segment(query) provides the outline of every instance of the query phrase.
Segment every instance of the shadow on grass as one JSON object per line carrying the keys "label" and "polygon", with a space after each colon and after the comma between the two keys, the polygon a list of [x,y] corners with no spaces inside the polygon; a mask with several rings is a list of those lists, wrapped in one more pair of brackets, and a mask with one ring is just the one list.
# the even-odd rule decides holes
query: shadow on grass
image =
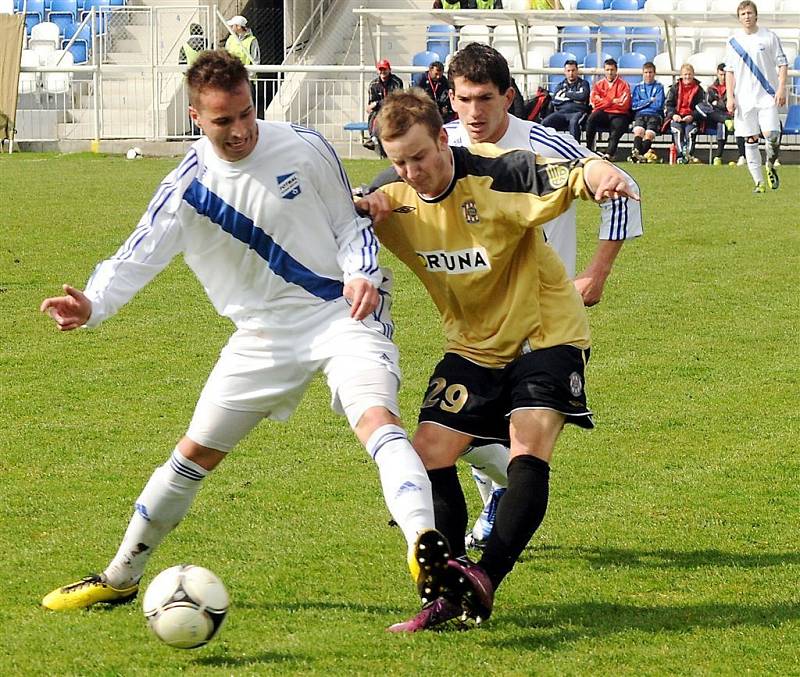
{"label": "shadow on grass", "polygon": [[204,656],[193,661],[194,664],[198,665],[228,668],[234,668],[250,666],[254,666],[258,664],[280,664],[288,667],[294,664],[306,664],[309,657],[300,655],[276,652],[265,651],[260,653],[239,657],[220,655]]}
{"label": "shadow on grass", "polygon": [[655,634],[666,632],[683,633],[696,629],[724,629],[738,627],[758,627],[771,628],[787,621],[800,620],[800,608],[796,603],[786,602],[765,605],[753,604],[705,603],[681,605],[648,606],[605,602],[587,602],[547,606],[531,605],[508,614],[502,608],[496,616],[496,623],[516,625],[525,630],[525,634],[513,633],[513,637],[490,639],[489,643],[496,646],[530,650],[555,649],[565,644],[631,631],[638,631]]}
{"label": "shadow on grass", "polygon": [[741,553],[729,552],[713,549],[679,551],[666,549],[648,550],[635,549],[547,546],[527,549],[520,560],[524,562],[539,563],[543,560],[584,560],[594,567],[620,567],[660,569],[671,568],[687,570],[714,567],[759,568],[790,565],[800,565],[800,552],[773,552],[755,551],[751,553]]}
{"label": "shadow on grass", "polygon": [[384,614],[394,614],[415,611],[417,602],[414,597],[410,596],[408,608],[400,608],[396,606],[386,606],[349,603],[345,601],[338,602],[334,601],[274,602],[251,600],[236,600],[234,604],[235,608],[277,611],[281,613],[290,613],[304,611],[332,611],[337,610],[351,613]]}

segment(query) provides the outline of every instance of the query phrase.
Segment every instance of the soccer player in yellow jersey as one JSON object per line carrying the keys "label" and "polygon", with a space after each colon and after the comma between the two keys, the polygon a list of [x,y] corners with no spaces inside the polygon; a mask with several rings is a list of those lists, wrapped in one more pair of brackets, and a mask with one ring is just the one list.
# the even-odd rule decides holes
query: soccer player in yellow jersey
{"label": "soccer player in yellow jersey", "polygon": [[[548,497],[549,465],[555,444],[565,422],[591,429],[593,424],[584,389],[584,368],[589,355],[589,327],[583,303],[556,252],[546,244],[540,226],[568,208],[575,198],[599,200],[624,196],[636,199],[626,179],[613,165],[596,157],[551,162],[525,150],[503,151],[490,144],[451,149],[435,104],[422,92],[395,92],[385,101],[376,126],[392,167],[372,184],[377,190],[358,205],[372,214],[380,241],[421,279],[441,314],[447,341],[446,353],[433,372],[422,406],[413,444],[425,464],[432,483],[437,526],[449,540],[455,558],[449,562],[452,578],[444,593],[413,618],[389,629],[402,633],[432,628],[459,617],[481,621],[491,614],[495,589],[509,572],[545,516]],[[511,442],[507,493],[500,501],[495,526],[478,565],[467,560],[462,541],[467,523],[466,504],[454,463],[475,438]]]}

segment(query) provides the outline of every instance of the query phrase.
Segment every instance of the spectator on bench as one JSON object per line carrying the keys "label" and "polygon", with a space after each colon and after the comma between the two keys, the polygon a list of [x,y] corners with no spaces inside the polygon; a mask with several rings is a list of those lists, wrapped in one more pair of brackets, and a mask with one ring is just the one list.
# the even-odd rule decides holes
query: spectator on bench
{"label": "spectator on bench", "polygon": [[566,60],[564,67],[565,78],[558,85],[553,95],[552,102],[554,110],[542,120],[542,124],[560,131],[569,131],[579,144],[581,140],[581,124],[591,109],[589,104],[590,90],[589,83],[579,75],[577,60]]}
{"label": "spectator on bench", "polygon": [[419,82],[419,87],[429,95],[437,105],[437,108],[445,124],[456,117],[450,103],[449,91],[450,87],[448,80],[443,74],[444,70],[444,64],[439,61],[433,61],[429,66],[427,73],[423,74],[422,78]]}
{"label": "spectator on bench", "polygon": [[651,144],[663,126],[663,115],[665,96],[663,85],[655,80],[656,72],[655,65],[651,62],[647,62],[642,66],[643,81],[634,86],[632,93],[632,110],[635,117],[632,129],[634,136],[632,153],[628,160],[635,163],[644,162],[657,162],[657,156],[651,151]]}
{"label": "spectator on bench", "polygon": [[[717,166],[722,165],[722,156],[728,135],[734,132],[733,116],[727,111],[726,98],[725,64],[721,62],[717,67],[717,80],[706,90],[707,100],[707,106],[701,106],[701,111],[706,113],[706,124],[710,121],[717,124],[717,143],[714,155],[713,164]],[[741,166],[746,164],[744,148],[744,137],[735,137]]]}
{"label": "spectator on bench", "polygon": [[699,159],[694,156],[694,151],[698,125],[703,118],[702,114],[698,111],[697,106],[705,101],[705,93],[700,83],[695,77],[695,71],[691,64],[686,63],[681,66],[679,80],[671,86],[666,97],[665,112],[677,150],[677,164],[699,163]]}
{"label": "spectator on bench", "polygon": [[374,151],[377,147],[380,156],[384,157],[374,129],[374,122],[378,112],[385,98],[393,91],[403,89],[402,79],[392,73],[390,62],[386,59],[382,59],[376,65],[378,76],[369,83],[369,95],[367,109],[369,138],[363,143],[364,147]]}
{"label": "spectator on bench", "polygon": [[629,84],[622,78],[618,76],[618,66],[616,60],[610,58],[604,61],[604,78],[595,83],[589,100],[593,109],[587,120],[586,131],[586,144],[591,150],[596,151],[596,137],[598,132],[605,129],[609,129],[609,138],[606,152],[603,156],[606,160],[614,161],[618,144],[620,139],[627,129],[630,121],[631,105],[631,96]]}

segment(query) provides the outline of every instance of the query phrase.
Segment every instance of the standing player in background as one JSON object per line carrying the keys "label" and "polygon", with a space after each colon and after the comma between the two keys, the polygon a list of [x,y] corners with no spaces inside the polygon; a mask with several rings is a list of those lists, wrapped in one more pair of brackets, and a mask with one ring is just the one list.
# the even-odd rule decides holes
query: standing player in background
{"label": "standing player in background", "polygon": [[[463,614],[478,621],[491,615],[495,590],[508,574],[544,518],[548,504],[550,460],[564,424],[593,428],[584,388],[584,368],[589,356],[589,325],[584,305],[555,251],[546,244],[540,226],[568,208],[572,199],[601,199],[623,195],[636,198],[623,173],[595,156],[559,162],[547,161],[525,150],[503,151],[489,144],[451,149],[434,103],[422,92],[415,90],[390,95],[378,116],[378,130],[392,167],[372,184],[377,190],[366,198],[380,241],[421,280],[440,313],[446,338],[446,353],[433,372],[421,409],[413,443],[428,469],[433,492],[437,526],[450,541],[464,580],[474,581],[469,594],[444,594],[410,620],[390,629],[406,632],[429,629]],[[476,438],[510,440],[511,459],[508,465],[508,489],[499,504],[496,523],[477,566],[455,545],[467,526],[467,508],[454,463]]]}
{"label": "standing player in background", "polygon": [[430,483],[422,463],[400,425],[397,401],[399,375],[387,294],[378,288],[384,280],[377,262],[378,245],[368,220],[357,217],[345,173],[331,146],[316,132],[287,123],[267,123],[256,119],[246,68],[226,51],[204,52],[187,72],[191,115],[204,133],[177,168],[163,181],[136,229],[116,254],[96,267],[84,293],[65,284],[65,296],[46,299],[41,306],[64,331],[95,326],[114,314],[179,253],[198,277],[216,310],[237,326],[204,387],[188,430],[163,466],[156,469],[135,504],[135,510],[118,551],[103,573],[54,590],[41,602],[45,608],[58,611],[133,600],[149,556],[187,512],[204,479],[263,418],[283,420],[291,415],[317,371],[326,374],[333,409],[344,416],[377,465],[387,505],[408,541],[408,563],[424,601],[439,594],[437,576],[447,568],[448,548],[435,529]]}
{"label": "standing player in background", "polygon": [[780,184],[775,165],[780,149],[780,123],[778,109],[786,104],[786,84],[788,68],[788,61],[778,37],[774,32],[757,26],[758,12],[756,4],[751,0],[744,0],[737,6],[737,17],[742,27],[728,40],[725,57],[727,110],[734,115],[735,135],[745,137],[745,155],[748,167],[755,184],[754,193],[765,193],[765,187],[761,155],[759,149],[759,138],[763,137],[766,142],[766,171],[767,181],[771,189],[777,190]]}
{"label": "standing player in background", "polygon": [[[471,43],[455,53],[449,65],[448,78],[451,85],[451,101],[460,118],[445,126],[450,146],[466,146],[476,143],[493,143],[504,149],[525,148],[544,157],[561,160],[569,160],[595,156],[586,147],[582,146],[570,135],[561,133],[535,122],[520,119],[507,113],[514,96],[507,60],[498,52],[485,44]],[[544,225],[544,233],[549,245],[555,249],[587,306],[600,302],[606,281],[624,241],[642,235],[641,207],[639,203],[622,196],[601,203],[601,220],[598,245],[592,260],[576,278],[577,238],[576,207],[573,205]],[[468,537],[470,544],[481,545],[488,537],[498,502],[504,491],[506,470],[508,463],[508,450],[499,444],[473,447],[463,458],[473,466],[473,474],[484,503],[484,510]],[[638,193],[638,187],[630,176],[618,169],[625,176],[632,191]]]}

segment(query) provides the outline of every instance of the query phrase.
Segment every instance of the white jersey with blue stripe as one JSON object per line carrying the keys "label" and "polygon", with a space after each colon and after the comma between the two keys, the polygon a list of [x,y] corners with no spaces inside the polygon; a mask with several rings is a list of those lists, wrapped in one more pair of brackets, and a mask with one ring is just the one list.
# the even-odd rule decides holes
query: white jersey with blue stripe
{"label": "white jersey with blue stripe", "polygon": [[360,276],[379,286],[383,277],[377,263],[378,245],[369,221],[356,215],[348,179],[336,154],[325,139],[314,131],[289,124],[258,121],[259,138],[252,153],[237,163],[220,160],[205,136],[193,145],[179,166],[163,180],[134,232],[113,256],[97,266],[85,290],[94,307],[88,326],[95,326],[116,312],[180,252],[201,283],[216,310],[240,328],[266,329],[283,314],[341,298],[345,282]]}
{"label": "white jersey with blue stripe", "polygon": [[726,71],[733,72],[735,80],[734,93],[736,105],[743,112],[759,109],[775,107],[775,96],[778,86],[778,71],[779,67],[788,65],[788,60],[777,35],[771,30],[761,27],[755,33],[749,34],[742,30],[737,30],[727,43],[725,57]]}
{"label": "white jersey with blue stripe", "polygon": [[[504,149],[520,148],[530,150],[546,158],[559,159],[575,159],[595,155],[590,150],[579,144],[571,135],[508,114],[508,127],[504,135],[495,145]],[[599,240],[622,240],[634,238],[643,234],[640,204],[627,198],[617,198],[601,203],[601,222],[599,230]],[[560,256],[570,277],[574,277],[576,270],[577,246],[576,206],[573,204],[568,211],[544,225],[543,230],[548,242]],[[471,143],[467,129],[457,120],[445,125],[450,145],[468,147]],[[630,176],[620,169],[626,175],[629,185],[638,192],[638,186]]]}

